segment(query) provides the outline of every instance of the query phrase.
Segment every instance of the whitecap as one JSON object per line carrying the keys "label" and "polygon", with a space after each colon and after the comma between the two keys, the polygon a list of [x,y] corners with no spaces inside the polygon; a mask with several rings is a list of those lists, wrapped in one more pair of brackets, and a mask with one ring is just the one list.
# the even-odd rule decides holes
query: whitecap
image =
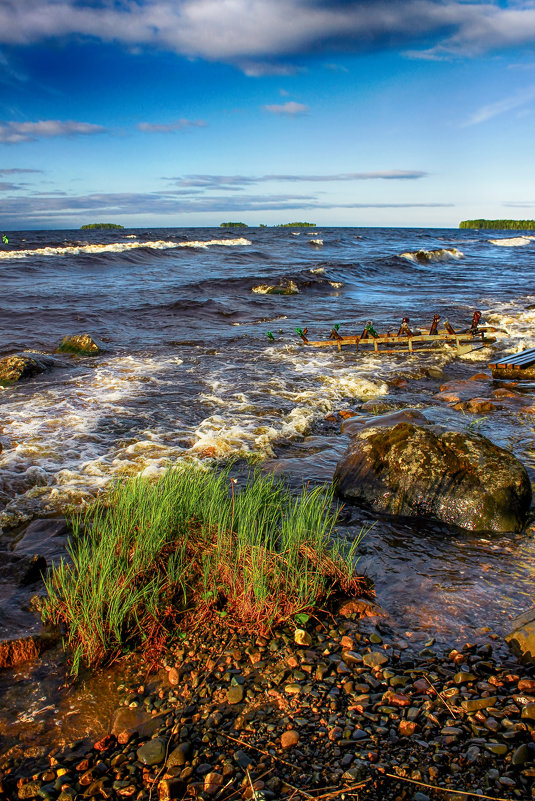
{"label": "whitecap", "polygon": [[160,240],[156,241],[134,242],[118,242],[106,244],[81,244],[76,246],[56,247],[49,247],[32,249],[8,251],[0,251],[0,259],[19,259],[38,256],[56,256],[77,255],[85,253],[89,254],[118,253],[141,248],[160,250],[183,248],[206,248],[214,246],[246,246],[251,245],[250,241],[242,237],[231,239],[195,240],[180,242]]}
{"label": "whitecap", "polygon": [[400,257],[416,263],[420,263],[424,264],[435,261],[442,261],[452,259],[459,259],[464,258],[464,254],[456,248],[439,248],[437,249],[428,250],[408,251],[400,254]]}
{"label": "whitecap", "polygon": [[534,236],[520,236],[516,237],[497,239],[490,239],[489,242],[495,245],[505,247],[515,247],[524,246],[530,244],[535,238]]}

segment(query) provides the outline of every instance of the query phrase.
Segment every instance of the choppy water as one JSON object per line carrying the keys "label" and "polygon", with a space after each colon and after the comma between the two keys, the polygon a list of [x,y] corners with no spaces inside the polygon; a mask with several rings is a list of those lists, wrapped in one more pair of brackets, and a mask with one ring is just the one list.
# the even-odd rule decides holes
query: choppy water
{"label": "choppy water", "polygon": [[[105,341],[108,351],[96,359],[83,359],[0,392],[0,520],[3,548],[14,540],[22,525],[34,517],[59,513],[104,488],[114,476],[142,472],[153,476],[176,460],[256,456],[294,482],[329,480],[348,440],[323,419],[329,412],[343,409],[360,410],[363,402],[370,401],[363,417],[383,408],[419,407],[431,419],[461,427],[477,424],[479,431],[517,454],[534,474],[533,419],[507,408],[482,419],[450,409],[433,397],[442,382],[426,377],[430,365],[443,366],[446,379],[467,377],[484,367],[493,355],[535,346],[535,241],[530,237],[510,237],[507,232],[440,230],[323,228],[319,229],[246,229],[238,234],[214,229],[22,232],[9,234],[9,245],[0,249],[0,356],[31,349],[53,352],[65,334],[87,332]],[[469,637],[483,624],[501,632],[503,621],[529,605],[532,588],[533,543],[529,534],[488,540],[434,526],[378,521],[365,541],[362,563],[376,581],[379,600],[404,627],[430,630],[449,641]],[[428,328],[434,312],[465,328],[478,307],[487,321],[503,329],[494,350],[480,350],[459,361],[444,351],[407,358],[365,355],[303,347],[293,328],[308,326],[311,337],[327,334],[336,322],[344,333],[359,332],[369,318],[379,331],[396,327],[407,314],[417,327]],[[354,509],[346,533],[351,537],[370,519]],[[407,386],[392,385],[399,378],[407,379]]]}

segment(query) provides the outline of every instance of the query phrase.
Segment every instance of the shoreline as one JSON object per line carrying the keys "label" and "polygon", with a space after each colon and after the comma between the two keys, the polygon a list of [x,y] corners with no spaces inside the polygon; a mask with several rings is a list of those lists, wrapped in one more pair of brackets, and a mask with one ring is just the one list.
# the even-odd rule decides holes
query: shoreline
{"label": "shoreline", "polygon": [[305,631],[286,625],[267,638],[257,637],[214,620],[167,651],[161,671],[149,676],[146,663],[138,662],[140,672],[125,689],[108,734],[92,745],[77,743],[37,759],[28,759],[0,768],[0,782],[7,797],[56,799],[93,798],[179,799],[192,796],[207,799],[254,798],[270,801],[279,798],[355,797],[359,799],[468,798],[474,793],[492,798],[528,798],[535,787],[535,670],[521,665],[512,657],[501,665],[494,663],[491,644],[448,653],[436,651],[430,642],[418,651],[389,632],[389,627],[378,617],[355,619],[355,612],[310,622]]}

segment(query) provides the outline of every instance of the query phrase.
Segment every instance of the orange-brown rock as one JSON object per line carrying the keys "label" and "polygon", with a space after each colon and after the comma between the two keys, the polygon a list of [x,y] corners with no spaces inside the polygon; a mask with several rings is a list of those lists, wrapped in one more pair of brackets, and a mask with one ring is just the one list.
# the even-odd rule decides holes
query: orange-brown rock
{"label": "orange-brown rock", "polygon": [[281,736],[281,745],[283,749],[287,749],[292,747],[296,745],[299,741],[299,735],[297,731],[293,730],[289,730],[284,732]]}
{"label": "orange-brown rock", "polygon": [[456,403],[453,408],[460,411],[465,411],[478,414],[496,411],[500,407],[487,398],[474,398],[467,401]]}
{"label": "orange-brown rock", "polygon": [[401,736],[410,736],[414,734],[417,728],[417,723],[413,721],[402,719],[399,724],[399,732]]}
{"label": "orange-brown rock", "polygon": [[470,377],[469,381],[483,381],[488,380],[491,378],[490,374],[479,372]]}

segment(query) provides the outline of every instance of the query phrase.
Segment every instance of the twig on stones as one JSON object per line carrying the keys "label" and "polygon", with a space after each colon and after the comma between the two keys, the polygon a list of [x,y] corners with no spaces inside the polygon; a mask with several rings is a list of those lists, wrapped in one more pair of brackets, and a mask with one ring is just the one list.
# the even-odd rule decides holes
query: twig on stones
{"label": "twig on stones", "polygon": [[286,761],[279,757],[273,755],[268,752],[250,744],[240,739],[234,738],[222,731],[220,731],[219,734],[236,743],[241,745],[252,749],[266,756],[287,766],[294,770],[301,770],[300,766],[293,765],[293,764]]}
{"label": "twig on stones", "polygon": [[449,788],[437,786],[425,783],[405,777],[399,776],[395,774],[386,773],[382,775],[398,780],[411,783],[429,789],[441,792],[472,796],[481,799],[487,799],[490,801],[510,801],[510,799],[506,799],[502,797],[489,796],[467,790],[457,790]]}
{"label": "twig on stones", "polygon": [[438,691],[428,677],[424,674],[424,678],[428,683],[436,694],[455,718],[459,717],[456,712],[448,703],[445,699],[443,695]]}

